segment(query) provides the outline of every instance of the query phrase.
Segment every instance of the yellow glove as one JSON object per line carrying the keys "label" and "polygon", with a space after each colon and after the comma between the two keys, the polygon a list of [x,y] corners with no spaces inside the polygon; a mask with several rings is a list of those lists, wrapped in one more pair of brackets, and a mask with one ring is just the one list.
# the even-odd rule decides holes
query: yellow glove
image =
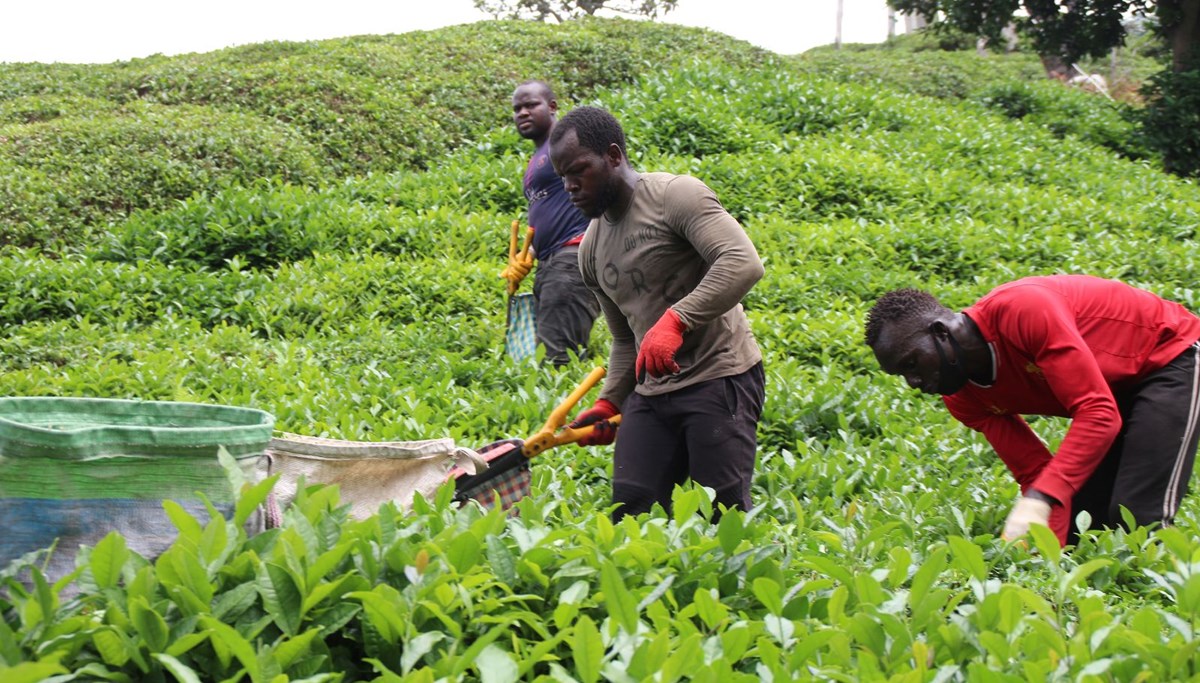
{"label": "yellow glove", "polygon": [[525,253],[524,255],[518,254],[510,258],[508,265],[501,274],[500,276],[509,280],[509,293],[515,292],[524,278],[528,275],[532,268],[534,261],[533,257]]}
{"label": "yellow glove", "polygon": [[1051,507],[1049,503],[1033,498],[1023,496],[1016,503],[1007,518],[1001,538],[1006,541],[1012,541],[1026,534],[1032,524],[1039,524],[1048,526]]}

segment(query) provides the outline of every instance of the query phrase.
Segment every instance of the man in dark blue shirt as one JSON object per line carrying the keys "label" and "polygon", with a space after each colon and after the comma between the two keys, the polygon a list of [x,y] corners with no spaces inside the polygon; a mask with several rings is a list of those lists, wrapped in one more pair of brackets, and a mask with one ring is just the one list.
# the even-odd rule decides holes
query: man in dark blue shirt
{"label": "man in dark blue shirt", "polygon": [[[530,80],[519,85],[512,96],[513,118],[519,135],[534,142],[535,150],[523,178],[524,193],[529,203],[528,224],[535,229],[531,250],[539,263],[534,283],[537,337],[546,350],[546,361],[558,366],[569,362],[571,352],[580,357],[585,357],[593,323],[599,314],[599,306],[594,295],[583,283],[578,264],[578,247],[590,222],[571,202],[549,160],[549,136],[557,120],[557,103],[549,85],[540,80]],[[518,282],[529,269],[510,265],[509,278]]]}

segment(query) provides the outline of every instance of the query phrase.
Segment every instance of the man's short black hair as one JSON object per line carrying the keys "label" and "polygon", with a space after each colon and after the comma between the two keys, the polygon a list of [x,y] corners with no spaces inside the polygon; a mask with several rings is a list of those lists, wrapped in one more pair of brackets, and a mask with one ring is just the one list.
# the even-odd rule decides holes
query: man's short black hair
{"label": "man's short black hair", "polygon": [[547,102],[556,99],[552,87],[546,82],[539,79],[529,79],[518,84],[517,89],[522,87],[531,85],[538,86]]}
{"label": "man's short black hair", "polygon": [[605,155],[612,144],[616,144],[627,159],[625,137],[621,125],[608,111],[595,107],[584,106],[573,109],[558,121],[551,133],[551,144],[558,142],[570,130],[575,130],[580,144],[584,147],[600,155]]}
{"label": "man's short black hair", "polygon": [[865,343],[873,348],[879,340],[885,325],[897,323],[904,323],[929,317],[929,314],[940,312],[946,308],[933,296],[923,291],[910,288],[901,288],[887,293],[878,299],[868,313],[865,328]]}

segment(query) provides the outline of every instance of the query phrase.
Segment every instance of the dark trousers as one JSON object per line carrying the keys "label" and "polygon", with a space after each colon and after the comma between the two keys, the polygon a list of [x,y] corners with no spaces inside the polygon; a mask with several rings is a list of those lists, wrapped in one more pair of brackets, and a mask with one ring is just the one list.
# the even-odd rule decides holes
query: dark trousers
{"label": "dark trousers", "polygon": [[559,367],[568,362],[572,353],[581,358],[585,356],[593,325],[600,312],[599,305],[592,291],[583,283],[578,264],[578,246],[563,247],[546,259],[539,259],[533,289],[536,314],[536,337],[546,350],[545,361]]}
{"label": "dark trousers", "polygon": [[626,515],[647,512],[656,502],[669,511],[673,488],[690,478],[697,483],[715,490],[717,503],[730,508],[749,509],[751,484],[757,447],[756,428],[761,416],[765,394],[765,377],[762,362],[742,373],[704,382],[661,395],[644,396],[635,392],[626,399],[622,408],[622,420],[615,447],[613,481],[614,521]]}
{"label": "dark trousers", "polygon": [[[1197,448],[1197,424],[1200,419],[1200,366],[1197,362],[1199,343],[1189,348],[1165,367],[1148,376],[1130,390],[1116,396],[1123,423],[1122,429],[1101,464],[1072,499],[1073,517],[1086,510],[1092,517],[1091,528],[1124,526],[1119,507],[1123,506],[1129,510],[1138,525],[1171,524],[1188,487]],[[1073,518],[1068,543],[1075,543],[1079,537]]]}

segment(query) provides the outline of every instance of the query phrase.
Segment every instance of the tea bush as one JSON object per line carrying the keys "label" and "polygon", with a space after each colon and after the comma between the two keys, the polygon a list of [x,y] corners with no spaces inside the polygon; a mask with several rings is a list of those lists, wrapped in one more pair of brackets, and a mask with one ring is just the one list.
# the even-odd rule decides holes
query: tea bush
{"label": "tea bush", "polygon": [[273,176],[295,182],[315,182],[320,170],[313,149],[287,128],[251,115],[190,106],[168,108],[138,103],[118,112],[91,117],[66,117],[43,122],[0,127],[0,209],[0,244],[65,248],[87,243],[107,221],[115,220],[138,208],[162,208],[197,191],[219,187],[234,176],[248,179]]}
{"label": "tea bush", "polygon": [[942,99],[974,101],[989,109],[1045,127],[1057,136],[1073,135],[1088,142],[1101,145],[1132,159],[1155,158],[1157,153],[1143,142],[1139,131],[1137,109],[1129,103],[1115,101],[1046,78],[1043,68],[1035,55],[1025,53],[976,55],[974,51],[943,51],[939,48],[930,50],[889,49],[841,53],[820,49],[791,59],[802,72],[817,78],[845,81]]}
{"label": "tea bush", "polygon": [[[414,207],[405,198],[408,175],[358,183],[320,192],[276,182],[258,183],[255,187],[223,190],[211,196],[196,196],[162,213],[140,212],[114,230],[94,252],[96,259],[121,262],[135,262],[146,259],[219,271],[234,263],[238,268],[267,269],[328,252],[383,253],[406,257],[441,256],[471,260],[496,255],[493,230],[501,218],[484,203],[482,214],[474,215],[466,207],[483,193],[466,190],[460,185],[439,187],[435,193],[445,192],[450,205],[431,204],[425,208]],[[508,208],[499,215],[518,215],[515,207]],[[512,193],[518,191],[511,181],[502,185]],[[411,188],[426,198],[425,187]],[[461,182],[469,174],[455,174]]]}
{"label": "tea bush", "polygon": [[119,105],[113,102],[82,95],[66,94],[64,95],[33,95],[4,100],[0,100],[0,125],[36,123],[66,117],[77,116],[94,117],[105,114],[111,114],[119,109]]}
{"label": "tea bush", "polygon": [[98,97],[98,88],[104,81],[107,74],[107,69],[93,65],[54,63],[49,64],[4,62],[0,66],[0,100],[6,101],[31,96],[68,96],[81,94]]}
{"label": "tea bush", "polygon": [[1133,110],[1124,104],[1095,102],[1095,95],[1065,87],[1053,81],[998,84],[984,89],[975,97],[986,107],[997,110],[1011,118],[1024,119],[1045,127],[1057,136],[1073,135],[1090,142],[1104,146],[1120,154],[1134,159],[1147,157],[1150,152],[1140,144],[1141,138],[1133,120]]}
{"label": "tea bush", "polygon": [[800,72],[810,76],[879,87],[889,91],[905,92],[950,100],[964,100],[999,82],[1027,82],[1045,78],[1045,71],[1036,56],[1025,54],[979,56],[972,51],[943,51],[939,48],[931,50],[876,49],[867,51],[837,51],[818,49],[790,58]]}

